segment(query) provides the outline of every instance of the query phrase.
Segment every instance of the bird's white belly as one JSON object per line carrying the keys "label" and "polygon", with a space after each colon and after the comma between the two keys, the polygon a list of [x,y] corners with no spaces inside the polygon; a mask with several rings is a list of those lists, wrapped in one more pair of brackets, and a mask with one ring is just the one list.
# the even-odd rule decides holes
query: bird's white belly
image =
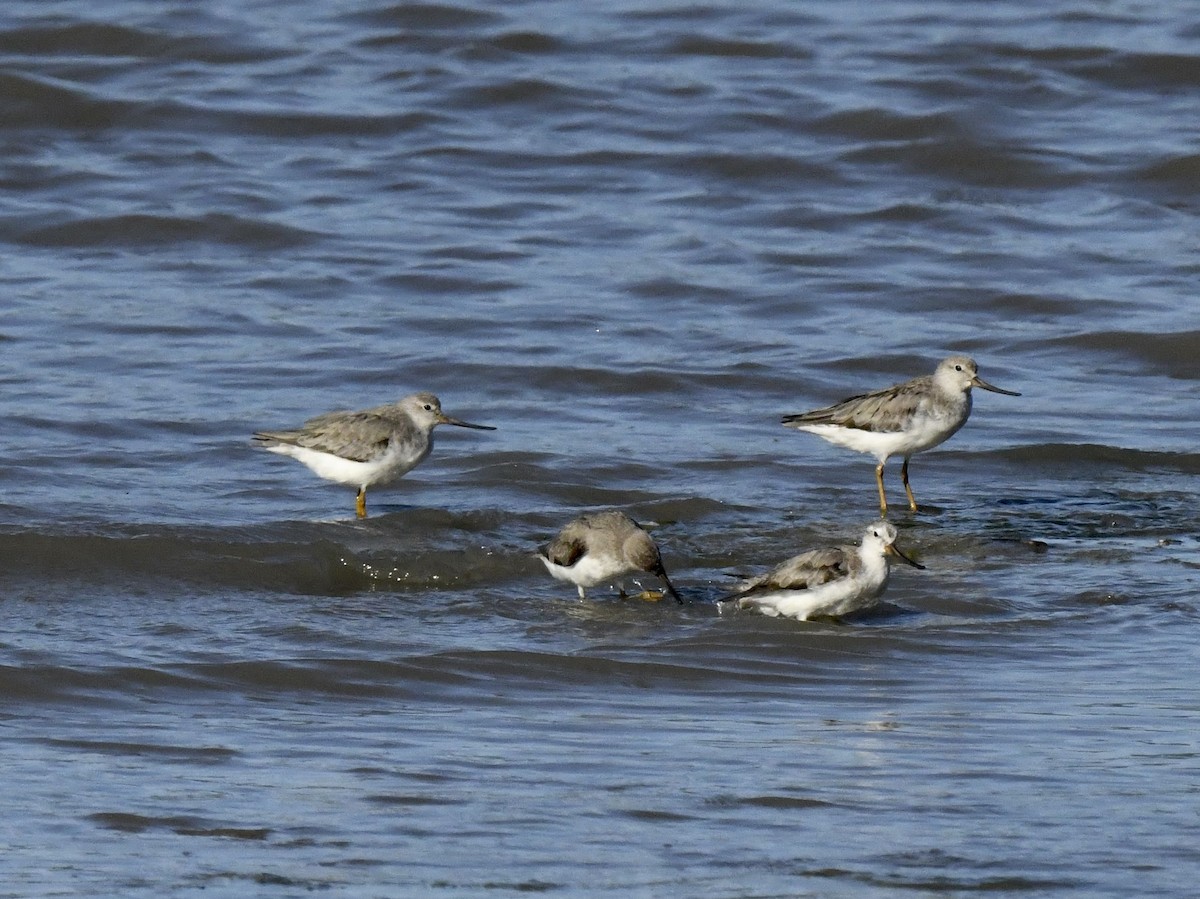
{"label": "bird's white belly", "polygon": [[787,617],[803,621],[815,616],[835,616],[847,614],[870,605],[882,592],[886,582],[873,579],[866,581],[847,578],[811,589],[795,590],[782,589],[749,597],[746,604],[771,617]]}
{"label": "bird's white belly", "polygon": [[872,432],[826,424],[804,425],[801,429],[812,433],[833,444],[875,456],[881,461],[889,456],[901,451],[908,440],[904,432]]}
{"label": "bird's white belly", "polygon": [[571,567],[558,565],[548,559],[539,556],[550,574],[558,580],[585,587],[590,587],[613,580],[629,572],[630,568],[621,560],[614,558],[599,558],[587,553]]}
{"label": "bird's white belly", "polygon": [[944,442],[960,429],[965,419],[960,420],[950,417],[931,415],[919,415],[914,417],[907,432],[907,445],[896,451],[907,455],[918,453],[932,448]]}
{"label": "bird's white belly", "polygon": [[321,478],[342,484],[364,487],[386,482],[400,476],[413,466],[405,467],[401,458],[390,450],[373,461],[362,462],[346,459],[332,454],[290,444],[279,444],[267,447],[269,451],[290,456],[301,462]]}
{"label": "bird's white belly", "polygon": [[831,443],[873,456],[881,462],[893,455],[909,456],[929,449],[943,442],[955,433],[960,425],[951,420],[925,415],[915,416],[904,431],[869,431],[826,424],[804,425],[800,429],[814,434]]}

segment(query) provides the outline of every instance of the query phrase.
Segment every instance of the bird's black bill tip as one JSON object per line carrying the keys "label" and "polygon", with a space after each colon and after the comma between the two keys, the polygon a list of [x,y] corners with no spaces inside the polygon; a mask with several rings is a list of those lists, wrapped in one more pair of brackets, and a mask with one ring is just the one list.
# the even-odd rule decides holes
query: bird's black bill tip
{"label": "bird's black bill tip", "polygon": [[987,382],[976,376],[972,383],[976,387],[999,394],[1017,397],[1021,396],[1021,393],[1000,388]]}
{"label": "bird's black bill tip", "polygon": [[470,429],[494,431],[497,427],[472,423],[448,417],[446,417],[443,423]]}
{"label": "bird's black bill tip", "polygon": [[919,570],[926,570],[926,566],[917,562],[901,551],[893,543],[887,547],[887,551],[909,565]]}
{"label": "bird's black bill tip", "polygon": [[664,567],[660,564],[657,569],[651,572],[661,580],[665,587],[668,594],[675,599],[678,604],[684,604],[684,600],[675,588],[673,584],[667,575]]}

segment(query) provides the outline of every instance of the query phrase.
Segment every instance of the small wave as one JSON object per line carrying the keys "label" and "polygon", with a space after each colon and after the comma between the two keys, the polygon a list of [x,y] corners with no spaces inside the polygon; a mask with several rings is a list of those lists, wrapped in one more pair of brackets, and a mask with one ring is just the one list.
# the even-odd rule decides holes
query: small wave
{"label": "small wave", "polygon": [[439,274],[430,272],[413,271],[380,279],[379,283],[392,287],[398,287],[410,292],[424,296],[432,295],[453,296],[472,293],[494,295],[518,288],[522,286],[515,282],[496,279],[478,279],[446,273]]}
{"label": "small wave", "polygon": [[81,88],[54,81],[8,72],[0,72],[0,127],[75,128],[108,128],[117,123],[130,108],[130,104],[118,101],[101,99]]}
{"label": "small wave", "polygon": [[696,152],[653,157],[657,164],[665,168],[684,173],[689,177],[713,177],[734,182],[779,182],[791,186],[811,180],[827,184],[840,183],[843,179],[838,169],[793,155],[766,152],[751,153]]}
{"label": "small wave", "polygon": [[182,836],[202,836],[260,841],[267,839],[271,832],[270,828],[233,826],[214,823],[205,819],[188,816],[148,816],[124,812],[98,812],[88,816],[89,820],[105,828],[125,833],[141,833],[157,830],[166,830]]}
{"label": "small wave", "polygon": [[102,23],[73,23],[61,26],[13,28],[0,32],[0,53],[35,56],[59,55],[121,57],[141,57],[154,55],[163,42],[162,36],[134,28]]}
{"label": "small wave", "polygon": [[275,250],[299,247],[311,242],[317,235],[291,226],[225,214],[213,213],[196,218],[135,214],[89,218],[27,230],[18,236],[18,241],[33,246],[56,247],[135,246],[168,245],[193,242],[220,244],[253,249]]}
{"label": "small wave", "polygon": [[894,110],[876,107],[868,107],[840,111],[813,119],[808,125],[814,132],[831,134],[857,140],[884,141],[888,142],[926,140],[941,140],[960,137],[963,132],[962,127],[953,116],[944,113],[930,114],[907,114]]}
{"label": "small wave", "polygon": [[556,36],[540,32],[519,31],[502,33],[491,38],[486,43],[504,52],[524,55],[537,54],[551,54],[563,51],[566,46],[563,41]]}
{"label": "small wave", "polygon": [[1136,170],[1133,175],[1136,180],[1154,186],[1170,189],[1178,194],[1190,196],[1200,192],[1200,154],[1191,153],[1164,158]]}
{"label": "small wave", "polygon": [[1023,465],[1056,465],[1110,467],[1133,471],[1161,470],[1186,474],[1200,474],[1200,454],[1155,451],[1125,448],[1101,444],[1073,443],[1040,443],[995,450],[990,455]]}
{"label": "small wave", "polygon": [[0,665],[0,694],[10,700],[25,700],[39,704],[70,701],[86,696],[89,703],[109,701],[120,703],[131,693],[139,693],[149,690],[166,690],[187,689],[193,686],[193,678],[156,669],[137,666],[118,666],[102,669],[46,664]]}
{"label": "small wave", "polygon": [[595,654],[566,654],[525,650],[456,651],[452,650],[421,658],[414,668],[427,675],[437,671],[444,677],[455,677],[465,682],[482,680],[510,683],[515,680],[554,689],[617,684],[635,684],[641,687],[685,682],[694,685],[706,683],[721,687],[728,684],[728,672],[713,670],[701,663],[691,664],[682,659],[612,658]]}
{"label": "small wave", "polygon": [[179,103],[141,109],[128,118],[127,125],[158,129],[168,122],[184,131],[198,131],[213,130],[230,134],[286,138],[336,136],[340,139],[355,137],[393,137],[419,131],[444,120],[440,114],[419,111],[375,114],[343,112],[315,109],[296,111],[259,108],[231,108],[186,106]]}
{"label": "small wave", "polygon": [[192,584],[215,590],[232,587],[310,595],[339,595],[372,590],[452,589],[511,580],[528,572],[531,547],[492,544],[486,535],[496,528],[495,516],[454,515],[440,510],[406,510],[403,514],[405,535],[393,533],[394,520],[380,515],[363,528],[353,523],[296,522],[246,530],[157,526],[147,531],[115,527],[102,534],[19,531],[0,534],[0,553],[6,560],[6,577],[45,585],[47,581],[123,584]]}
{"label": "small wave", "polygon": [[807,796],[758,794],[748,796],[720,795],[707,800],[706,805],[721,810],[735,809],[744,807],[791,811],[800,811],[817,808],[835,807],[836,803]]}
{"label": "small wave", "polygon": [[918,173],[945,179],[954,183],[993,188],[1017,188],[1060,187],[1069,176],[1063,169],[1048,162],[1045,154],[1038,154],[1011,141],[1007,142],[964,134],[932,140],[921,139],[906,142],[875,144],[850,150],[841,157],[847,162],[898,165],[904,166]]}
{"label": "small wave", "polygon": [[105,129],[112,128],[206,134],[219,133],[287,138],[319,137],[327,135],[370,137],[386,137],[417,132],[444,119],[437,112],[411,111],[378,114],[308,108],[301,110],[211,106],[172,101],[107,98],[77,84],[0,70],[0,127],[27,127],[65,129]]}
{"label": "small wave", "polygon": [[668,50],[672,53],[687,56],[704,56],[759,59],[805,60],[812,58],[814,54],[809,50],[790,44],[771,41],[760,41],[692,34],[679,37]]}
{"label": "small wave", "polygon": [[1095,331],[1044,341],[1043,345],[1047,343],[1082,350],[1100,351],[1134,359],[1147,369],[1175,378],[1191,381],[1200,379],[1200,330],[1158,333],[1125,331]]}
{"label": "small wave", "polygon": [[184,764],[221,764],[229,761],[238,755],[238,751],[218,746],[182,746],[176,745],[76,739],[45,739],[46,745],[58,748],[102,755],[138,757],[144,757],[160,761],[174,761]]}
{"label": "small wave", "polygon": [[1192,91],[1200,87],[1200,57],[1188,54],[1143,52],[1139,53],[1108,53],[1101,58],[1070,66],[1069,71],[1076,76],[1084,77],[1104,86],[1124,90],[1147,90],[1157,95],[1173,91]]}
{"label": "small wave", "polygon": [[456,108],[475,109],[493,109],[500,106],[528,105],[560,110],[564,107],[590,104],[598,95],[573,84],[542,78],[521,78],[496,82],[491,82],[465,87],[455,92],[453,104]]}
{"label": "small wave", "polygon": [[0,32],[0,53],[16,56],[126,58],[144,60],[161,58],[182,59],[213,64],[231,64],[261,62],[290,54],[271,47],[243,43],[242,36],[211,34],[181,37],[171,34],[100,22],[78,22],[59,26],[13,28]]}
{"label": "small wave", "polygon": [[369,25],[404,30],[440,30],[461,31],[502,24],[503,18],[499,14],[482,11],[476,6],[430,3],[399,3],[366,12],[354,14],[351,18]]}

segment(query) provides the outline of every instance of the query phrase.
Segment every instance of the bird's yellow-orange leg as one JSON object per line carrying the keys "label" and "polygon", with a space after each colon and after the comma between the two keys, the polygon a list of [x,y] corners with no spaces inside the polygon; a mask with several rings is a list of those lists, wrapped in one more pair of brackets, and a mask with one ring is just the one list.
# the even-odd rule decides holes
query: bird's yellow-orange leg
{"label": "bird's yellow-orange leg", "polygon": [[877,466],[875,471],[876,475],[878,491],[880,503],[881,517],[887,517],[887,504],[883,478],[884,463],[880,462]]}
{"label": "bird's yellow-orange leg", "polygon": [[359,488],[356,498],[356,509],[358,519],[363,519],[367,517],[366,507],[365,492],[365,488]]}
{"label": "bird's yellow-orange leg", "polygon": [[915,513],[919,510],[909,483],[908,470],[909,459],[905,458],[902,466],[901,473],[903,485],[907,495],[909,503],[910,511]]}

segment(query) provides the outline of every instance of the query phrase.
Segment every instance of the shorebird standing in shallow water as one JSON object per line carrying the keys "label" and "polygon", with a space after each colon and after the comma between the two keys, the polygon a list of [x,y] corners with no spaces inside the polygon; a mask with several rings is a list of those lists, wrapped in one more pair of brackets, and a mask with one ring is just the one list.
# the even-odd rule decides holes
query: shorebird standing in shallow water
{"label": "shorebird standing in shallow water", "polygon": [[253,440],[268,450],[293,457],[324,479],[357,487],[356,508],[358,518],[366,518],[365,496],[368,487],[388,483],[401,477],[425,459],[433,447],[433,428],[441,424],[484,430],[496,430],[492,427],[470,423],[444,415],[439,399],[431,393],[416,393],[396,402],[361,411],[335,411],[314,417],[295,430],[255,433]]}
{"label": "shorebird standing in shallow water", "polygon": [[[654,541],[633,519],[616,510],[581,515],[564,526],[553,540],[538,549],[537,554],[554,579],[576,584],[581,601],[586,599],[585,588],[620,579],[633,573],[649,573],[659,578],[670,595],[679,603],[683,602],[664,569],[659,550]],[[622,585],[619,595],[626,596]],[[661,594],[655,594],[652,598],[661,598]]]}
{"label": "shorebird standing in shallow water", "polygon": [[938,446],[957,432],[966,422],[971,412],[973,387],[1011,396],[1021,394],[993,386],[979,377],[976,362],[968,356],[951,356],[940,363],[935,372],[882,390],[849,398],[831,406],[809,412],[782,416],[784,426],[812,433],[834,444],[872,455],[877,459],[876,475],[881,515],[886,517],[888,508],[883,480],[884,467],[889,456],[900,454],[904,457],[901,475],[911,511],[916,512],[918,508],[909,483],[908,467],[911,456]]}
{"label": "shorebird standing in shallow water", "polygon": [[789,559],[765,574],[744,583],[738,591],[718,601],[722,610],[729,604],[742,609],[753,609],[772,617],[781,616],[804,620],[814,617],[837,617],[865,609],[876,603],[886,589],[890,572],[889,557],[894,557],[919,569],[925,568],[896,548],[897,530],[886,521],[878,521],[866,528],[860,546],[844,545],[812,550]]}

